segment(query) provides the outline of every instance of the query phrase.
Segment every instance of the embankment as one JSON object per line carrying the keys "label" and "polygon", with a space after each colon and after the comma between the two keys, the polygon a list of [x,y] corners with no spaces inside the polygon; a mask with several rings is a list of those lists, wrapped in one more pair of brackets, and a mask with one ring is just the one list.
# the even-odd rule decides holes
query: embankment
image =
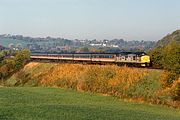
{"label": "embankment", "polygon": [[69,64],[45,63],[40,63],[32,62],[27,64],[24,68],[15,74],[9,79],[7,80],[6,84],[9,86],[40,86],[55,87],[68,88],[73,89],[79,91],[85,91],[97,93],[101,93],[105,95],[111,95],[116,97],[123,98],[130,100],[141,101],[145,101],[151,103],[160,104],[164,104],[175,107],[180,107],[179,100],[179,95],[178,93],[179,89],[180,79],[175,81],[171,86],[165,84],[168,80],[169,73],[161,70],[142,69],[138,68],[119,67],[114,65],[91,65]]}

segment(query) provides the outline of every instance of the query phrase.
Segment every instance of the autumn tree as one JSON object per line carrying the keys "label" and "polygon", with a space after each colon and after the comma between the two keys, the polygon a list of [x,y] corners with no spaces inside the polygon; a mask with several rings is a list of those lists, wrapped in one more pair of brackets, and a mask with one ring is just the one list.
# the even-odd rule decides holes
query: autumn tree
{"label": "autumn tree", "polygon": [[0,65],[0,81],[3,82],[4,82],[4,80],[11,76],[11,75],[22,68],[29,59],[30,58],[30,54],[29,50],[22,50],[20,51],[16,51],[14,56],[13,57],[14,52],[12,55],[8,55],[10,56],[6,58],[2,57],[3,58]]}
{"label": "autumn tree", "polygon": [[16,64],[14,67],[15,70],[19,70],[20,69],[24,66],[27,61],[27,59],[28,61],[30,57],[30,53],[29,50],[21,50],[23,51],[18,51],[15,56],[14,59],[14,60]]}
{"label": "autumn tree", "polygon": [[165,47],[164,48],[162,51],[162,64],[164,68],[168,70],[177,73],[175,74],[180,74],[180,43],[176,42],[174,42],[170,44]]}

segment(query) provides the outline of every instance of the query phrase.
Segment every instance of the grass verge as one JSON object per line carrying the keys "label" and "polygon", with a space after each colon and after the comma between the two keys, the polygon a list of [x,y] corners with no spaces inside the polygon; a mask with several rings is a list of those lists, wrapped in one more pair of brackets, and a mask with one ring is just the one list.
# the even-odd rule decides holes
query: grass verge
{"label": "grass verge", "polygon": [[170,108],[159,106],[153,105],[149,105],[138,103],[134,103],[124,102],[115,98],[107,96],[102,96],[95,94],[87,93],[83,93],[70,90],[66,90],[57,88],[53,88],[31,87],[0,87],[0,119],[13,120],[18,120],[22,119],[31,120],[47,120],[52,119],[57,120],[61,119],[62,120],[80,120],[84,119],[95,120],[95,119],[102,120],[116,120],[120,119],[125,120],[179,120],[180,116],[180,111],[177,109]]}

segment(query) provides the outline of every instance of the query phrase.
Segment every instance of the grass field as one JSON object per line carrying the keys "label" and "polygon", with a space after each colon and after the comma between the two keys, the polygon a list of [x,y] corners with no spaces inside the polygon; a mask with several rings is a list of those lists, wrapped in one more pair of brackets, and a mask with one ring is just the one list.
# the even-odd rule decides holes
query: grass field
{"label": "grass field", "polygon": [[180,116],[180,110],[160,106],[137,103],[124,102],[115,98],[106,96],[98,95],[87,93],[76,92],[71,90],[67,90],[55,88],[19,87],[0,87],[0,119],[25,120],[66,120],[79,120],[83,119],[92,120],[98,119],[99,120],[154,120],[179,120]]}

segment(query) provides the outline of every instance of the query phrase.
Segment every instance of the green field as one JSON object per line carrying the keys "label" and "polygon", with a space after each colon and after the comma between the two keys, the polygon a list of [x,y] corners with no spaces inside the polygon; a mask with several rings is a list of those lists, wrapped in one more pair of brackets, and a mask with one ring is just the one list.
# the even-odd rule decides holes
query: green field
{"label": "green field", "polygon": [[137,103],[124,102],[115,98],[95,94],[87,93],[83,93],[74,91],[55,88],[47,88],[25,87],[0,87],[0,119],[25,120],[38,120],[36,119],[49,120],[77,120],[81,119],[86,120],[86,119],[91,120],[96,120],[94,119],[103,120],[160,120],[179,120],[180,116],[180,110],[160,106]]}

